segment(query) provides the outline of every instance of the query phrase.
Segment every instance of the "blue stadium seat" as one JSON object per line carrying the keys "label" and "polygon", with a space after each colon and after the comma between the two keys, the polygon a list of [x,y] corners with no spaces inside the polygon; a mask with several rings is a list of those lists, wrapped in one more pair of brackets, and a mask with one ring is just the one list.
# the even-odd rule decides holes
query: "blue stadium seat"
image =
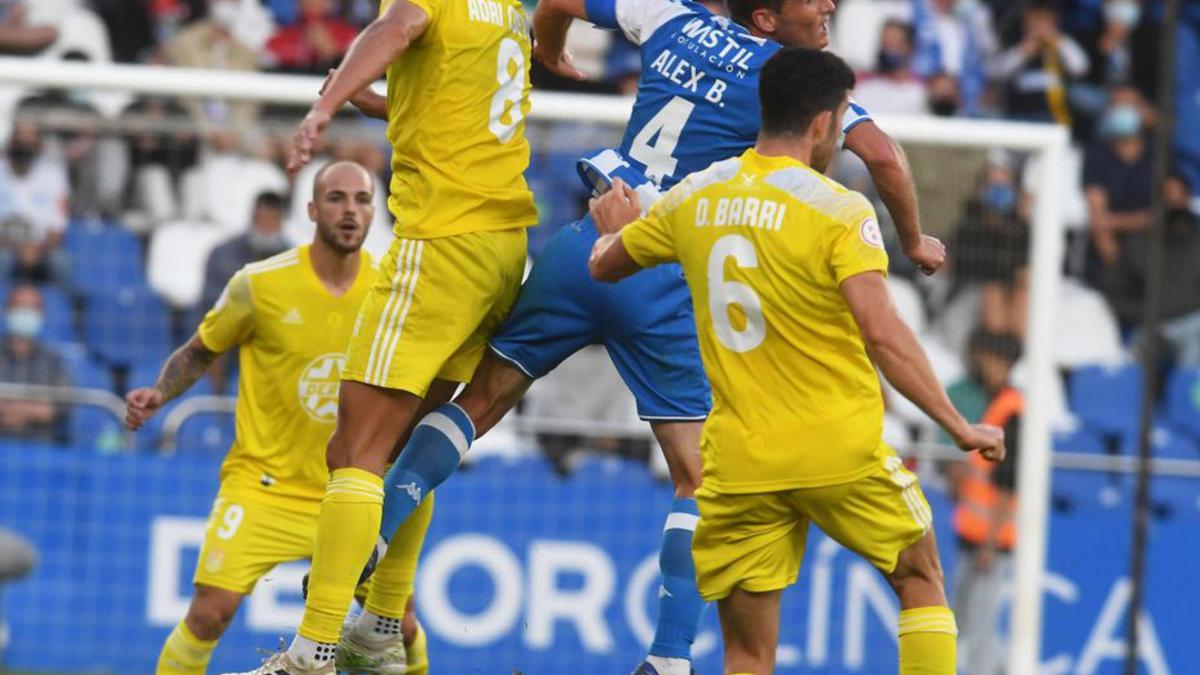
{"label": "blue stadium seat", "polygon": [[42,339],[48,342],[57,343],[80,343],[79,337],[75,327],[73,306],[70,297],[65,293],[57,288],[51,287],[40,288],[43,301],[44,321]]}
{"label": "blue stadium seat", "polygon": [[142,245],[136,235],[116,225],[107,225],[96,222],[80,222],[71,224],[64,236],[64,248],[70,258],[71,284],[76,293],[88,297],[99,297],[111,294],[125,287],[146,286]]}
{"label": "blue stadium seat", "polygon": [[103,365],[92,360],[85,349],[78,345],[61,345],[55,351],[63,358],[73,387],[99,389],[113,391],[114,385],[111,371]]}
{"label": "blue stadium seat", "polygon": [[1156,513],[1163,519],[1187,521],[1194,524],[1200,524],[1200,489],[1195,478],[1172,476],[1153,476],[1151,486],[1151,503],[1154,504]]}
{"label": "blue stadium seat", "polygon": [[70,440],[72,445],[102,451],[116,451],[123,447],[124,441],[122,423],[108,410],[92,406],[75,406],[70,415]]}
{"label": "blue stadium seat", "polygon": [[[1200,460],[1200,453],[1197,449],[1196,443],[1188,436],[1165,425],[1155,424],[1151,436],[1152,456],[1157,458],[1174,459]],[[1138,453],[1138,434],[1134,433],[1127,436],[1123,439],[1120,447],[1123,454],[1134,455]]]}
{"label": "blue stadium seat", "polygon": [[1088,427],[1104,434],[1126,436],[1137,431],[1142,388],[1142,368],[1135,364],[1126,364],[1119,366],[1088,366],[1077,369],[1070,375],[1068,391],[1071,409]]}
{"label": "blue stadium seat", "polygon": [[1167,419],[1179,429],[1200,438],[1200,367],[1175,369],[1168,377],[1167,382],[1165,407]]}
{"label": "blue stadium seat", "polygon": [[222,454],[228,451],[235,435],[235,415],[224,413],[200,413],[188,417],[180,428],[176,439],[178,452],[210,452],[216,454]]}
{"label": "blue stadium seat", "polygon": [[1052,438],[1052,446],[1055,451],[1064,452],[1094,454],[1105,454],[1107,450],[1102,438],[1083,426],[1079,426],[1072,430],[1055,432]]}
{"label": "blue stadium seat", "polygon": [[88,301],[84,324],[84,333],[87,345],[100,358],[112,366],[131,367],[138,363],[159,360],[170,350],[171,335],[168,315],[165,306],[150,291],[138,286],[120,288],[109,294],[91,297]]}

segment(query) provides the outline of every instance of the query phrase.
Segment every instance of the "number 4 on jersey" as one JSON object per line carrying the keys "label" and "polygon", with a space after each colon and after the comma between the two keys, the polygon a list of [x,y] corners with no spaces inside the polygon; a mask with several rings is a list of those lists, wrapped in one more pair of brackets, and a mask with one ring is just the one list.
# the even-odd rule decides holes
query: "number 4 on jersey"
{"label": "number 4 on jersey", "polygon": [[673,174],[678,161],[673,155],[684,127],[695,108],[694,104],[676,95],[654,117],[650,119],[633,140],[629,152],[630,157],[646,166],[646,177],[660,185],[664,178]]}

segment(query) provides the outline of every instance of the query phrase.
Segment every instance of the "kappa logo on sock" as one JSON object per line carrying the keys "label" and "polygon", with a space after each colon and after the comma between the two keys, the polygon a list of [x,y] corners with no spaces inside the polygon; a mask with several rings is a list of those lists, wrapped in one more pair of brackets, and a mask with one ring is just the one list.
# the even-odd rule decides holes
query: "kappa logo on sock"
{"label": "kappa logo on sock", "polygon": [[659,590],[659,598],[668,597],[674,597],[666,588],[665,586],[661,586]]}
{"label": "kappa logo on sock", "polygon": [[419,503],[421,500],[421,489],[414,481],[406,484],[396,484],[398,488],[402,489],[412,498],[414,502]]}

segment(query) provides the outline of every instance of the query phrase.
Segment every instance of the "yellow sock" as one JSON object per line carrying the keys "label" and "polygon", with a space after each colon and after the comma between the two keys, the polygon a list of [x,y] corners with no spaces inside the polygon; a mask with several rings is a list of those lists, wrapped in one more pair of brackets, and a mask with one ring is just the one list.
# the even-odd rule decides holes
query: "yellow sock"
{"label": "yellow sock", "polygon": [[956,642],[958,633],[954,614],[948,607],[935,606],[902,610],[898,621],[900,675],[953,675],[956,671]]}
{"label": "yellow sock", "polygon": [[417,632],[412,644],[406,646],[407,664],[405,675],[428,675],[429,669],[426,634],[423,628],[418,622]]}
{"label": "yellow sock", "polygon": [[434,503],[434,493],[430,493],[397,530],[392,538],[386,554],[374,572],[365,606],[366,610],[379,616],[391,618],[403,618],[409,598],[412,594],[418,559],[432,518]]}
{"label": "yellow sock", "polygon": [[201,640],[194,635],[181,620],[167,638],[159,657],[156,670],[157,675],[203,675],[218,640]]}
{"label": "yellow sock", "polygon": [[332,472],[319,517],[316,548],[314,552],[304,615],[298,633],[304,637],[320,643],[336,643],[349,605],[354,595],[357,580],[377,538],[382,515],[382,479],[373,473],[355,468],[344,468]]}

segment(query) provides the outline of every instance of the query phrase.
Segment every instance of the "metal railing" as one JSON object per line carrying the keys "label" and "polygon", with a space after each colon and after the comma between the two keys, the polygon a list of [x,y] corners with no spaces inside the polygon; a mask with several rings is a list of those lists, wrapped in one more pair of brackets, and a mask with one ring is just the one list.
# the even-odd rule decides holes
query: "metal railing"
{"label": "metal railing", "polygon": [[[641,422],[616,422],[540,416],[514,413],[511,416],[515,432],[522,434],[555,434],[653,440],[653,435],[648,424]],[[61,404],[93,406],[108,411],[119,424],[124,421],[125,401],[107,390],[0,383],[0,400],[44,400]],[[184,398],[165,414],[158,446],[160,451],[168,453],[177,451],[179,431],[190,417],[204,413],[235,414],[236,396],[205,395]],[[1137,472],[1137,457],[1122,455],[1102,455],[1056,450],[1052,454],[1051,465],[1057,469],[1129,474]],[[950,444],[929,442],[914,442],[896,449],[903,456],[923,461],[944,462],[962,460],[966,455]],[[1200,478],[1200,459],[1153,458],[1151,462],[1151,472],[1156,475],[1173,477]],[[125,447],[133,448],[132,432],[124,430]]]}

